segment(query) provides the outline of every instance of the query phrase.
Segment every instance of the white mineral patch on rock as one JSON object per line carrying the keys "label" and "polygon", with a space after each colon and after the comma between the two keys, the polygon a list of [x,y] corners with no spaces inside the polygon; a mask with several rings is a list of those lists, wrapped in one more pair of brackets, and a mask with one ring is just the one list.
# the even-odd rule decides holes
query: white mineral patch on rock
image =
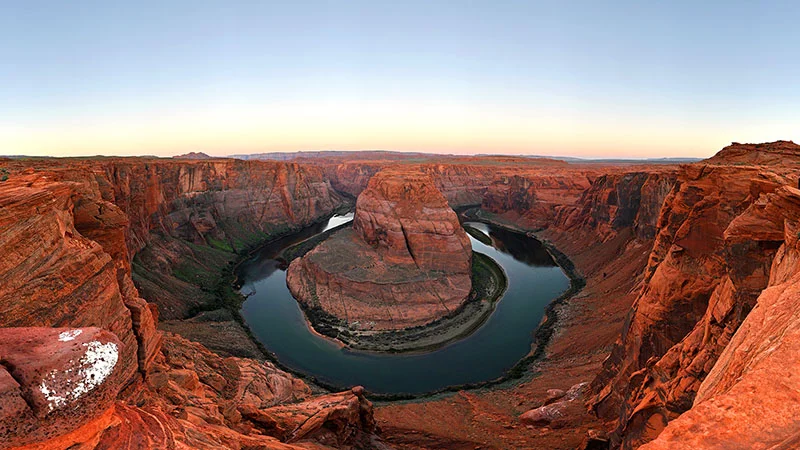
{"label": "white mineral patch on rock", "polygon": [[72,341],[73,340],[82,333],[83,330],[79,329],[73,329],[75,330],[70,330],[63,332],[59,334],[58,340],[62,342]]}
{"label": "white mineral patch on rock", "polygon": [[[117,345],[113,343],[103,343],[95,341],[83,345],[86,349],[84,355],[77,364],[67,367],[63,370],[54,370],[45,376],[40,386],[40,390],[48,403],[49,411],[61,408],[91,391],[103,382],[113,371],[119,357]],[[72,335],[67,341],[74,339]],[[62,340],[61,335],[58,340]]]}

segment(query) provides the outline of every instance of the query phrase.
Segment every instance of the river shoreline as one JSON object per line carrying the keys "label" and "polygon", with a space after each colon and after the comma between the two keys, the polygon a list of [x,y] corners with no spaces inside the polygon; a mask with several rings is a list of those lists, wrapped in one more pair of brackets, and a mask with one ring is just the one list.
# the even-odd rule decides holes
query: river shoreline
{"label": "river shoreline", "polygon": [[[380,394],[369,394],[370,398],[380,401],[411,400],[423,400],[444,394],[461,390],[484,389],[507,386],[510,381],[512,385],[534,374],[527,369],[544,354],[544,349],[549,342],[558,320],[555,307],[570,298],[583,287],[583,279],[566,256],[560,252],[550,243],[538,238],[534,233],[496,219],[493,215],[472,210],[466,211],[465,216],[471,221],[486,223],[533,238],[544,245],[546,250],[570,281],[569,288],[547,305],[542,319],[535,332],[535,338],[532,344],[532,350],[501,376],[493,379],[474,383],[455,384],[438,389],[423,393],[406,394],[402,393]],[[348,388],[334,383],[329,383],[301,371],[292,369],[283,364],[277,363],[280,367],[307,379],[324,388],[332,390],[339,390]],[[255,336],[243,319],[243,324],[248,330],[250,336],[265,353],[273,360],[277,359]],[[306,243],[320,235],[317,235],[290,247]],[[243,262],[248,258],[241,258]]]}
{"label": "river shoreline", "polygon": [[[310,328],[317,334],[323,336],[348,350],[363,353],[388,354],[404,354],[425,353],[439,349],[470,335],[488,320],[507,288],[508,280],[502,267],[489,257],[476,251],[473,255],[473,288],[467,300],[456,310],[446,316],[424,325],[398,330],[375,332],[350,330],[345,322],[317,308],[311,308],[301,302],[298,303]],[[287,249],[295,257],[302,257],[301,253],[293,251],[291,247]],[[305,241],[296,245],[303,245]]]}

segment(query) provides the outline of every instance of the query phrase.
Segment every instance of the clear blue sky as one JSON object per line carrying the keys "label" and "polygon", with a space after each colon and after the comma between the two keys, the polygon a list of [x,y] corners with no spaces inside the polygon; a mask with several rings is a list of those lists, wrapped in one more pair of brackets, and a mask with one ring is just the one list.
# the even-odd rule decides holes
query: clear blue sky
{"label": "clear blue sky", "polygon": [[0,154],[173,154],[196,150],[218,155],[245,152],[334,149],[382,149],[466,153],[482,152],[552,154],[587,156],[707,156],[732,141],[800,140],[800,3],[716,1],[626,2],[308,1],[22,1],[0,1]]}

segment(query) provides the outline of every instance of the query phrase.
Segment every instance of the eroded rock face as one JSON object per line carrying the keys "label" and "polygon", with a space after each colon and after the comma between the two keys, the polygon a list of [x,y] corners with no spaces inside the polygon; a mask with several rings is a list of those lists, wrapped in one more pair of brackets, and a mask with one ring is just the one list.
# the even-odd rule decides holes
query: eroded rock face
{"label": "eroded rock face", "polygon": [[[296,413],[267,413],[270,409],[290,402],[328,418],[307,427],[296,442],[313,446],[324,440],[337,447],[352,445],[360,438],[372,442],[371,407],[362,394],[352,392],[313,399],[306,384],[269,364],[250,359],[221,358],[197,344],[170,335],[163,348],[156,306],[145,301],[131,279],[131,255],[151,251],[151,269],[167,275],[176,272],[178,262],[198,262],[216,275],[236,256],[232,248],[261,240],[273,233],[309,224],[340,206],[340,200],[318,170],[293,164],[211,160],[206,162],[119,159],[99,161],[12,162],[9,179],[0,184],[0,299],[0,326],[79,327],[75,328],[0,328],[0,448],[22,445],[38,449],[89,448],[299,448],[281,441],[277,428],[262,421],[264,415],[289,423]],[[190,279],[183,295],[191,295],[202,286]],[[223,255],[214,262],[207,255]]]}
{"label": "eroded rock face", "polygon": [[[547,171],[535,170],[509,174],[498,173],[494,178],[482,200],[482,208],[493,213],[506,215],[514,220],[518,220],[533,228],[542,228],[552,225],[560,209],[574,204],[591,185],[592,180],[597,174],[580,171],[573,171],[562,173],[553,170]],[[511,217],[512,214],[522,217]]]}
{"label": "eroded rock face", "polygon": [[[131,255],[138,254],[155,273],[173,274],[179,261],[199,261],[219,273],[206,248],[241,248],[275,230],[306,224],[332,211],[341,202],[329,186],[330,167],[342,167],[333,184],[359,194],[385,162],[343,166],[341,161],[322,169],[299,164],[127,159],[123,160],[4,162],[13,172],[0,186],[0,326],[95,327],[115,334],[120,353],[112,376],[74,401],[83,402],[98,395],[95,406],[67,416],[59,408],[32,423],[43,424],[31,448],[67,448],[75,443],[87,448],[287,448],[355,445],[373,449],[371,408],[359,390],[314,397],[303,382],[270,365],[250,359],[220,357],[193,343],[168,334],[165,344],[156,329],[157,312],[141,296],[174,306],[170,317],[183,317],[203,291],[192,283],[139,291],[130,280]],[[631,448],[657,437],[650,448],[750,448],[773,445],[796,448],[797,360],[798,232],[797,145],[782,142],[731,146],[709,161],[680,169],[528,168],[477,161],[414,165],[429,176],[451,205],[471,203],[482,196],[485,208],[519,226],[539,231],[571,256],[595,244],[607,253],[575,259],[591,283],[585,291],[598,298],[580,320],[592,326],[609,299],[608,288],[625,276],[639,294],[612,293],[639,297],[603,373],[593,383],[595,411],[608,421],[613,446]],[[494,432],[489,446],[525,448],[540,437],[525,427],[506,429],[499,425],[542,403],[528,404],[511,415],[494,411],[515,393],[501,390],[467,395],[459,408],[450,400],[398,406],[425,423],[430,414],[445,415],[439,425],[441,436]],[[41,398],[28,401],[14,372],[49,360],[38,356],[0,368],[0,399],[3,419],[17,427],[39,410],[50,411]],[[396,298],[420,300],[416,321],[443,303],[435,295],[423,300],[419,291],[451,293],[459,286],[413,287],[405,291],[396,286],[384,293],[380,307],[366,305],[370,314],[391,309]],[[652,245],[649,264],[619,275],[603,266],[622,267],[628,254],[646,255]],[[550,351],[564,361],[576,361],[565,347],[583,345],[580,323],[571,343],[555,341]],[[333,296],[347,294],[332,276],[324,282]],[[365,255],[377,248],[350,229],[350,237],[363,244]],[[442,446],[436,435],[426,432],[420,442]],[[103,389],[112,389],[126,388],[110,403]],[[600,344],[585,344],[588,354],[600,354]],[[597,340],[611,341],[611,332],[599,331]],[[397,260],[414,261],[400,252],[390,255]],[[384,425],[401,419],[388,413]],[[395,430],[402,435],[425,427]],[[5,346],[0,344],[0,359],[6,360]],[[564,440],[555,433],[550,443]],[[500,439],[508,432],[514,441]]]}
{"label": "eroded rock face", "polygon": [[62,435],[102,419],[112,406],[125,381],[122,344],[113,333],[96,328],[54,328],[33,327],[29,328],[0,328],[0,449],[37,443]]}
{"label": "eroded rock face", "polygon": [[359,196],[356,206],[353,228],[367,244],[385,250],[382,255],[388,263],[413,264],[423,270],[434,270],[461,274],[470,272],[472,251],[468,236],[461,226],[456,215],[435,185],[431,177],[419,172],[393,169],[380,172],[370,180],[368,188]]}
{"label": "eroded rock face", "polygon": [[[727,448],[797,448],[800,443],[798,436],[797,407],[800,402],[800,381],[794,372],[800,361],[800,314],[797,307],[797,300],[800,296],[800,251],[798,244],[800,208],[800,191],[783,187],[783,191],[769,196],[761,207],[768,210],[770,203],[784,211],[784,240],[773,261],[769,275],[769,286],[759,295],[755,306],[729,341],[698,390],[691,409],[670,423],[657,439],[641,448],[651,450],[662,449]],[[776,228],[769,227],[771,234]],[[787,213],[795,217],[786,217]]]}
{"label": "eroded rock face", "polygon": [[[726,281],[726,256],[733,250],[726,245],[723,234],[729,223],[748,206],[751,181],[759,172],[753,169],[732,170],[725,168],[691,167],[679,180],[678,184],[666,201],[659,223],[659,230],[645,275],[645,283],[624,330],[621,342],[605,363],[605,369],[594,382],[596,387],[603,386],[594,408],[599,415],[610,419],[619,413],[619,426],[613,439],[618,439],[623,448],[632,448],[655,437],[668,422],[689,407],[704,372],[710,369],[719,350],[715,347],[702,345],[707,328],[697,327],[715,294],[728,297],[729,310],[736,304],[745,309],[739,317],[749,310],[747,304],[755,298],[749,290],[740,294],[751,298],[736,302],[732,297],[736,289],[731,281]],[[698,331],[688,348],[673,347],[694,330]],[[757,263],[740,278],[745,278],[753,271],[759,271]]]}
{"label": "eroded rock face", "polygon": [[787,212],[795,209],[788,187],[792,180],[790,171],[783,167],[769,168],[755,166],[697,164],[684,167],[675,187],[666,198],[657,226],[658,230],[641,291],[626,322],[621,339],[605,363],[604,369],[592,384],[599,394],[592,404],[597,415],[615,422],[616,428],[610,439],[613,447],[634,448],[653,439],[676,417],[691,408],[699,389],[768,284],[771,263],[783,240],[783,225]]}
{"label": "eroded rock face", "polygon": [[368,187],[358,198],[353,228],[339,231],[305,256],[292,262],[287,273],[287,283],[294,296],[309,307],[319,307],[327,313],[344,320],[352,327],[363,329],[396,329],[425,324],[456,310],[471,292],[471,244],[457,217],[429,175],[413,170],[394,169],[381,171],[371,179]]}
{"label": "eroded rock face", "polygon": [[[61,327],[68,326],[79,327],[96,326],[112,332],[120,339],[120,370],[127,381],[138,371],[146,372],[148,362],[158,350],[158,334],[155,330],[155,320],[134,288],[130,284],[130,275],[123,235],[120,230],[126,223],[115,208],[97,199],[84,185],[68,182],[52,182],[35,175],[19,175],[0,185],[0,251],[4,255],[0,262],[0,324],[10,327],[50,326]],[[90,219],[87,210],[99,211],[103,207],[109,212]],[[121,247],[111,251],[118,260],[105,251],[104,245],[113,246],[112,242]],[[99,239],[103,245],[81,234],[80,229]],[[132,319],[132,308],[137,308],[136,325]]]}

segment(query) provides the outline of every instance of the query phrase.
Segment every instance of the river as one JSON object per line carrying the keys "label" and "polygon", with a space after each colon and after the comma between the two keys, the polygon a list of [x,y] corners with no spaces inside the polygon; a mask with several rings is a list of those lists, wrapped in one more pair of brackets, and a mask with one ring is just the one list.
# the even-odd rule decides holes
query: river
{"label": "river", "polygon": [[275,258],[283,249],[311,236],[352,220],[350,215],[335,217],[268,245],[240,266],[241,292],[249,296],[242,306],[242,315],[256,337],[286,366],[333,385],[344,387],[361,385],[371,392],[386,394],[408,393],[413,394],[432,392],[450,386],[496,379],[530,351],[533,333],[543,316],[545,307],[569,287],[569,280],[538,241],[524,235],[483,223],[467,222],[492,238],[492,246],[486,245],[470,236],[473,249],[494,259],[504,270],[508,278],[508,288],[488,320],[471,335],[431,352],[414,354],[375,354],[348,350],[327,338],[317,335],[310,330],[300,308],[286,286],[285,269]]}

